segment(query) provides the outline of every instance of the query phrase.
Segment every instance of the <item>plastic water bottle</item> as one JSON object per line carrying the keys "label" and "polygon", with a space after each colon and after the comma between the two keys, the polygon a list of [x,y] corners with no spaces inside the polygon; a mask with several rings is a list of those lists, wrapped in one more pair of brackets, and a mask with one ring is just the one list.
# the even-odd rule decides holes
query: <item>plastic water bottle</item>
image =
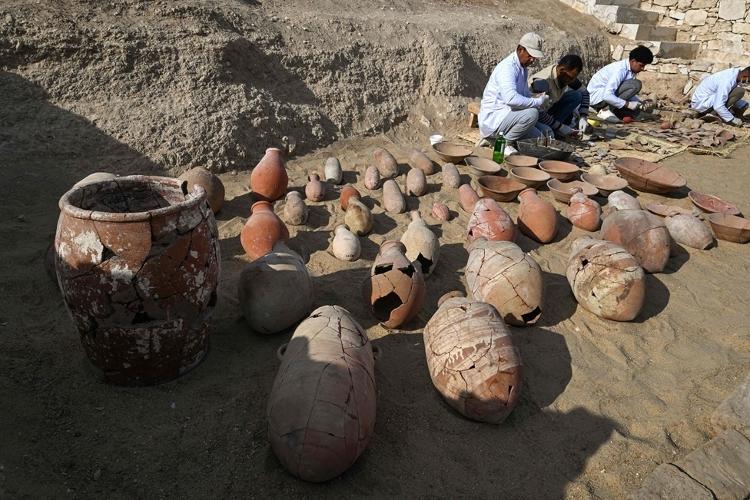
{"label": "plastic water bottle", "polygon": [[493,161],[499,164],[503,163],[504,159],[504,153],[506,141],[501,133],[496,139],[494,144],[493,155],[492,157]]}

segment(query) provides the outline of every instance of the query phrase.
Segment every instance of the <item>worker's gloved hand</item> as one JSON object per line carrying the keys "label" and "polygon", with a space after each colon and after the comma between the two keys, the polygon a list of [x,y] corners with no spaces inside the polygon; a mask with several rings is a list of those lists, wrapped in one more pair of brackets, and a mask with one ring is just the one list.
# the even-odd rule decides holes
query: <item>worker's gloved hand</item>
{"label": "worker's gloved hand", "polygon": [[642,104],[638,101],[628,101],[626,105],[627,108],[633,111],[641,110],[643,108]]}
{"label": "worker's gloved hand", "polygon": [[578,122],[578,129],[581,133],[585,133],[589,126],[588,122],[586,117],[581,117]]}
{"label": "worker's gloved hand", "polygon": [[742,119],[736,117],[732,119],[730,123],[735,126],[739,126],[738,127],[742,126],[743,122]]}
{"label": "worker's gloved hand", "polygon": [[546,94],[542,95],[542,96],[535,98],[536,103],[537,103],[536,107],[539,108],[543,108],[548,104],[549,100],[549,96]]}
{"label": "worker's gloved hand", "polygon": [[571,135],[576,133],[578,131],[576,131],[570,127],[564,124],[560,124],[562,125],[557,129],[558,134],[559,134],[564,137],[567,137]]}

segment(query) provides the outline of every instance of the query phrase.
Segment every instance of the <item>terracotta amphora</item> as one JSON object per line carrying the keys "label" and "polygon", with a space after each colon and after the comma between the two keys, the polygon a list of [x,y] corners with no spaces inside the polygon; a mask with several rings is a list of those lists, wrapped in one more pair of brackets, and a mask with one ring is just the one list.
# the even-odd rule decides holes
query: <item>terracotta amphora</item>
{"label": "terracotta amphora", "polygon": [[440,252],[440,244],[438,239],[434,232],[430,229],[421,217],[419,211],[415,210],[411,212],[411,221],[401,240],[406,249],[406,256],[412,261],[419,261],[424,276],[427,277],[432,273],[438,261]]}
{"label": "terracotta amphora", "polygon": [[641,210],[619,210],[611,213],[604,219],[600,234],[601,238],[621,246],[636,258],[641,267],[648,273],[657,273],[663,270],[669,258],[670,252],[671,238],[664,222],[657,216],[647,211]]}
{"label": "terracotta amphora", "polygon": [[696,216],[688,214],[675,214],[665,218],[664,222],[672,238],[679,243],[697,249],[707,249],[713,242],[713,235],[707,225]]}
{"label": "terracotta amphora", "polygon": [[460,179],[460,175],[455,165],[451,163],[445,163],[442,168],[442,182],[444,186],[450,188],[454,189],[459,188],[461,183]]}
{"label": "terracotta amphora", "polygon": [[219,177],[210,172],[206,169],[202,167],[195,167],[182,174],[179,179],[188,181],[188,189],[192,190],[194,185],[200,185],[205,191],[209,205],[215,214],[219,212],[223,206],[225,199],[225,188]]}
{"label": "terracotta amphora", "polygon": [[376,148],[373,153],[374,164],[379,172],[381,179],[388,179],[396,177],[398,174],[398,165],[394,157],[385,148]]}
{"label": "terracotta amphora", "polygon": [[341,189],[340,196],[340,205],[343,211],[347,210],[349,198],[353,198],[360,199],[361,196],[357,189],[350,185],[346,185]]}
{"label": "terracotta amphora", "polygon": [[403,213],[406,207],[406,203],[403,195],[397,183],[394,179],[387,179],[383,185],[383,206],[386,211],[393,214]]}
{"label": "terracotta amphora", "polygon": [[305,194],[308,199],[314,202],[319,202],[324,200],[326,192],[326,187],[325,183],[321,181],[319,176],[315,171],[308,176],[308,182],[305,187]]}
{"label": "terracotta amphora", "polygon": [[241,243],[248,257],[253,260],[259,258],[272,251],[276,242],[281,241],[288,242],[289,236],[288,230],[285,225],[274,212],[272,204],[266,201],[259,201],[252,205],[251,210],[251,214],[244,226],[240,235]]}
{"label": "terracotta amphora", "polygon": [[553,206],[548,202],[540,198],[534,188],[527,188],[520,192],[519,196],[520,204],[518,211],[518,227],[525,235],[541,243],[550,243],[554,238],[557,231],[557,215]]}
{"label": "terracotta amphora", "polygon": [[300,225],[305,224],[308,216],[308,208],[304,202],[301,195],[298,191],[291,191],[287,193],[284,208],[284,219],[287,224],[296,225]]}
{"label": "terracotta amphora", "polygon": [[427,190],[426,178],[424,172],[417,168],[411,168],[407,174],[406,185],[406,190],[407,194],[415,196],[421,196],[425,194]]}
{"label": "terracotta amphora", "polygon": [[288,176],[285,168],[282,150],[277,148],[268,148],[264,156],[252,171],[250,178],[250,188],[259,200],[274,202],[284,196],[288,187]]}
{"label": "terracotta amphora", "polygon": [[376,166],[370,166],[365,170],[364,183],[365,187],[369,190],[375,190],[379,189],[380,185],[380,174]]}
{"label": "terracotta amphora", "polygon": [[459,187],[458,191],[460,204],[463,210],[469,213],[473,212],[475,204],[479,199],[479,197],[475,190],[468,184],[464,184]]}
{"label": "terracotta amphora", "polygon": [[513,241],[516,236],[516,227],[508,213],[496,202],[489,198],[481,198],[475,205],[468,222],[468,228],[467,237],[470,242],[478,238],[482,237],[492,241]]}
{"label": "terracotta amphora", "polygon": [[598,203],[591,199],[581,192],[579,188],[575,188],[579,191],[571,197],[569,206],[567,208],[567,217],[573,225],[587,231],[595,231],[599,228],[601,217],[601,208]]}
{"label": "terracotta amphora", "polygon": [[421,170],[427,176],[431,175],[435,173],[435,167],[433,162],[421,151],[414,149],[411,153],[409,159],[409,164],[414,168]]}

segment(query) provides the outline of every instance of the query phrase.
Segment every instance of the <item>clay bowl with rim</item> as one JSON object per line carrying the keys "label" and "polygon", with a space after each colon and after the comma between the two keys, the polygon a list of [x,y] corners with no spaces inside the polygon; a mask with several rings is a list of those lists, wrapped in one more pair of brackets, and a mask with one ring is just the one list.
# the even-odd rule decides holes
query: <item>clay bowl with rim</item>
{"label": "clay bowl with rim", "polygon": [[740,243],[747,243],[750,239],[750,220],[739,217],[734,215],[718,213],[712,213],[707,216],[711,226],[717,238],[728,241]]}
{"label": "clay bowl with rim", "polygon": [[508,202],[516,199],[519,193],[528,186],[512,178],[490,175],[487,175],[476,178],[480,189],[480,194],[498,201]]}
{"label": "clay bowl with rim", "polygon": [[503,169],[500,165],[492,160],[475,156],[469,156],[464,159],[464,163],[469,167],[472,172],[479,176],[492,175],[499,173]]}
{"label": "clay bowl with rim", "polygon": [[503,158],[505,163],[509,165],[508,169],[509,168],[516,167],[537,167],[539,161],[536,157],[518,154],[514,154]]}
{"label": "clay bowl with rim", "polygon": [[711,213],[718,213],[739,216],[740,212],[737,207],[715,196],[693,191],[689,191],[688,196],[693,204],[704,212]]}
{"label": "clay bowl with rim", "polygon": [[557,160],[545,160],[540,162],[539,163],[539,168],[543,171],[547,173],[552,177],[563,181],[572,180],[580,172],[580,168],[576,165],[571,163]]}
{"label": "clay bowl with rim", "polygon": [[596,187],[601,195],[606,197],[614,191],[621,190],[628,187],[628,181],[621,177],[614,175],[601,175],[586,173],[582,173],[581,178],[582,180]]}
{"label": "clay bowl with rim", "polygon": [[692,210],[677,206],[658,203],[650,203],[646,205],[646,209],[651,212],[657,215],[662,217],[666,217],[678,214],[694,215]]}
{"label": "clay bowl with rim", "polygon": [[530,167],[513,167],[510,171],[510,177],[524,184],[529,187],[539,187],[552,178],[548,173],[538,169]]}
{"label": "clay bowl with rim", "polygon": [[579,188],[585,195],[590,197],[595,195],[598,193],[598,189],[594,186],[586,182],[575,180],[577,181],[563,182],[554,178],[547,181],[547,186],[555,199],[560,202],[567,204],[569,204],[572,196],[575,192],[575,188]]}
{"label": "clay bowl with rim", "polygon": [[432,147],[436,154],[444,161],[452,163],[459,163],[472,153],[473,149],[469,146],[448,142],[441,142],[433,145]]}
{"label": "clay bowl with rim", "polygon": [[622,177],[626,179],[631,187],[640,191],[661,194],[665,194],[681,188],[686,185],[686,181],[684,177],[670,168],[637,158],[629,157],[623,157],[615,160],[614,164]]}

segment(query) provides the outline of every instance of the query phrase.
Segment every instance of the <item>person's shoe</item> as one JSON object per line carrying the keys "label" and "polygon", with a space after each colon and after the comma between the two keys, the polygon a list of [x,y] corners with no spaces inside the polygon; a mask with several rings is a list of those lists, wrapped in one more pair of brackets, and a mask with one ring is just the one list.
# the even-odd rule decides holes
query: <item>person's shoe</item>
{"label": "person's shoe", "polygon": [[518,154],[518,150],[512,146],[506,144],[504,151],[504,157],[510,156],[516,154]]}
{"label": "person's shoe", "polygon": [[619,123],[622,121],[610,110],[605,108],[597,113],[597,118],[602,121],[605,121],[609,123]]}

